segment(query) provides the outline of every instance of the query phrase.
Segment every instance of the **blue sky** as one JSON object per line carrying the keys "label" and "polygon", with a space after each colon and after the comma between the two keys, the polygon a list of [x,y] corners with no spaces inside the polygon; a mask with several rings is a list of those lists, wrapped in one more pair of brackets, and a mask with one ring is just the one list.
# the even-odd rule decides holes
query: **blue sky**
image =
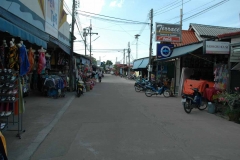
{"label": "blue sky", "polygon": [[[162,23],[169,23],[174,24],[180,22],[180,10],[182,7],[182,0],[104,0],[80,0],[80,8],[78,8],[80,24],[79,27],[82,33],[82,28],[90,26],[90,20],[92,24],[92,32],[99,34],[97,35],[92,35],[92,56],[99,60],[103,61],[110,60],[115,63],[116,59],[122,63],[123,55],[123,49],[128,49],[128,42],[130,42],[131,54],[131,62],[137,57],[140,58],[149,56],[150,32],[150,26],[142,24],[132,24],[112,22],[113,21],[100,20],[93,17],[88,17],[81,15],[82,11],[123,19],[150,23],[148,15],[152,8],[154,13],[153,22],[154,22],[153,29],[155,31],[155,22]],[[226,0],[226,2],[206,12],[203,10],[223,1],[224,0],[183,0],[183,19],[187,18],[199,12],[204,12],[200,15],[183,21],[183,29],[187,30],[190,23],[194,23],[210,25],[240,28],[240,0]],[[74,51],[80,54],[84,54],[84,42],[75,42],[74,45]],[[83,40],[82,39],[78,31],[77,27],[75,27],[75,35],[79,41]],[[156,42],[153,37],[153,56],[156,52]],[[136,44],[135,34],[140,34],[137,46]],[[72,0],[65,0],[71,9]],[[136,54],[137,47],[138,45],[138,53]],[[67,17],[70,21],[71,16]],[[87,38],[89,44],[89,35]],[[115,49],[113,50],[105,50],[107,49]],[[86,54],[89,54],[88,49]]]}

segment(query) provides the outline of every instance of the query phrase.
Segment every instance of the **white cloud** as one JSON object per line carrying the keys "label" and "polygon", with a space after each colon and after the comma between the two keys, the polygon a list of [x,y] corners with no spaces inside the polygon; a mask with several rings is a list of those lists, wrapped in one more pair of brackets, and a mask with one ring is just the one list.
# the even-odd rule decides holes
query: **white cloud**
{"label": "white cloud", "polygon": [[124,2],[124,0],[113,0],[115,1],[110,2],[110,7],[117,7],[121,8]]}

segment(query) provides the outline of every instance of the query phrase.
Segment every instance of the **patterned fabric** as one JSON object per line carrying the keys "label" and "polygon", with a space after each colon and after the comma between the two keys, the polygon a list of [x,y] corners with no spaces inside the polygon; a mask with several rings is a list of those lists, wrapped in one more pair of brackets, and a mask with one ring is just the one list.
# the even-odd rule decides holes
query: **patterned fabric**
{"label": "patterned fabric", "polygon": [[20,62],[20,76],[26,75],[26,74],[29,70],[29,66],[30,66],[28,58],[27,53],[25,46],[26,45],[23,45],[19,48],[20,52],[19,60]]}
{"label": "patterned fabric", "polygon": [[28,72],[32,72],[32,71],[34,68],[34,54],[31,48],[30,48],[28,52],[28,56],[29,64],[30,64]]}
{"label": "patterned fabric", "polygon": [[8,68],[12,69],[19,70],[18,57],[17,51],[18,49],[15,45],[11,47],[10,46],[8,57]]}

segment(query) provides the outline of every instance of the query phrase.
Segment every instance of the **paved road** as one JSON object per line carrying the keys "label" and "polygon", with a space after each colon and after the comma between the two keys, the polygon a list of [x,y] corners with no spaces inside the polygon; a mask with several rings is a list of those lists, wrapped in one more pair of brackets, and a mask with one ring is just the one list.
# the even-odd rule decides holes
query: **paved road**
{"label": "paved road", "polygon": [[[42,122],[38,117],[38,122],[41,126],[41,129],[36,130],[24,133],[22,139],[11,143],[11,147],[19,141],[19,147],[23,146],[20,154],[19,148],[15,154],[9,150],[10,157],[14,155],[20,160],[89,160],[189,160],[240,160],[240,125],[226,120],[205,111],[193,110],[191,114],[186,114],[183,109],[180,103],[180,98],[173,97],[169,98],[165,98],[161,96],[146,97],[143,93],[136,93],[133,87],[134,81],[128,80],[111,75],[107,75],[102,79],[102,83],[98,83],[92,91],[86,93],[83,97],[77,98],[70,94],[64,99],[53,100],[49,101],[53,108],[49,105],[49,115],[42,115]],[[39,116],[41,111],[39,107]],[[55,114],[50,111],[54,110]],[[29,121],[28,125],[32,124]]]}

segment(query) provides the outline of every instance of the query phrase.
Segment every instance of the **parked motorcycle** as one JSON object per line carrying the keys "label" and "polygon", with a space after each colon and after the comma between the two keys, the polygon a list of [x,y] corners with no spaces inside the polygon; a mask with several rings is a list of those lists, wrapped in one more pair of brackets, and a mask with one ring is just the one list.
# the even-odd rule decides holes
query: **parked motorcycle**
{"label": "parked motorcycle", "polygon": [[136,92],[145,91],[146,89],[146,85],[152,85],[149,81],[142,79],[144,80],[137,80],[134,85],[135,89]]}
{"label": "parked motorcycle", "polygon": [[181,101],[183,105],[184,109],[184,110],[186,113],[190,113],[193,108],[198,108],[200,110],[205,110],[207,108],[207,104],[204,103],[202,96],[198,89],[199,88],[190,88],[193,90],[193,94],[189,95],[190,94],[184,94],[182,95],[182,99]]}
{"label": "parked motorcycle", "polygon": [[153,95],[160,95],[164,94],[162,95],[167,98],[170,97],[171,93],[170,89],[166,86],[163,84],[162,83],[160,89],[158,86],[154,85],[147,85],[146,88],[145,94],[147,97],[151,97]]}
{"label": "parked motorcycle", "polygon": [[77,93],[77,97],[80,97],[83,93],[84,85],[83,87],[83,82],[82,81],[78,81],[77,83],[77,87],[76,91]]}

